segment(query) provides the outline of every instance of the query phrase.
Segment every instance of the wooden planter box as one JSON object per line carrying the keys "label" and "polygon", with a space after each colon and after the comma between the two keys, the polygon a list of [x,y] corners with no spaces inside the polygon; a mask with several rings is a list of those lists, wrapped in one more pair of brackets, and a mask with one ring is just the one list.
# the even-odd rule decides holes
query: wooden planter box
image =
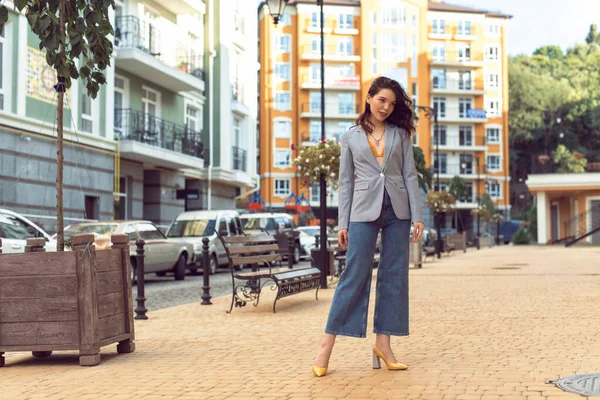
{"label": "wooden planter box", "polygon": [[451,234],[446,234],[445,237],[447,246],[448,245],[453,245],[455,246],[454,250],[462,250],[465,252],[467,251],[466,232],[461,232],[463,233]]}
{"label": "wooden planter box", "polygon": [[32,351],[34,356],[45,357],[58,350],[78,350],[80,365],[85,366],[97,365],[101,362],[100,347],[118,342],[117,351],[121,353],[134,352],[134,329],[129,258],[129,237],[125,235],[112,235],[112,248],[104,250],[95,250],[93,235],[83,234],[73,236],[73,251],[45,253],[45,239],[27,239],[26,254],[0,254],[0,368],[5,362],[4,352]]}

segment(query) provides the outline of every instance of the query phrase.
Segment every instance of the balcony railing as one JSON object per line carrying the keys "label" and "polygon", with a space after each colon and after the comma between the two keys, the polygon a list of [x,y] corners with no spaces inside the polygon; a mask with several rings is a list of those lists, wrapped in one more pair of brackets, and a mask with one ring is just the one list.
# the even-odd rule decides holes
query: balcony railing
{"label": "balcony railing", "polygon": [[[141,20],[135,16],[125,16],[117,17],[115,21],[115,46],[118,48],[136,48],[143,51],[160,60],[166,64],[201,79],[204,79],[203,62],[203,57],[201,53],[185,43],[185,36],[183,31],[179,31],[176,25],[166,31],[162,31],[152,22]],[[164,44],[168,40],[168,46]]]}
{"label": "balcony railing", "polygon": [[462,50],[450,52],[446,51],[438,51],[430,53],[430,56],[433,62],[457,63],[478,62],[483,62],[483,52],[475,52],[469,49],[464,49]]}
{"label": "balcony railing", "polygon": [[[317,142],[321,140],[321,132],[304,132],[302,133],[301,134],[301,138],[302,142]],[[343,133],[331,131],[332,132],[326,132],[326,139],[334,139],[339,142],[341,136]]]}
{"label": "balcony railing", "polygon": [[183,125],[179,125],[162,119],[139,110],[129,109],[115,109],[114,123],[115,135],[122,140],[130,140],[200,158],[205,157],[205,151],[200,132],[194,131]]}
{"label": "balcony railing", "polygon": [[468,121],[474,119],[484,119],[488,117],[486,110],[469,108],[467,107],[444,107],[442,108],[438,106],[438,118],[443,119],[456,119]]}
{"label": "balcony railing", "polygon": [[243,102],[243,96],[244,88],[242,83],[237,79],[233,81],[232,86],[232,98],[240,102]]}
{"label": "balcony railing", "polygon": [[[354,104],[344,103],[326,103],[325,107],[325,111],[326,115],[333,113],[350,116],[357,115],[360,111],[360,106]],[[301,112],[306,113],[321,113],[321,103],[303,103],[301,107]]]}
{"label": "balcony railing", "polygon": [[[484,137],[476,137],[472,135],[456,136],[451,136],[441,135],[440,137],[439,146],[456,147],[462,147],[466,148],[475,147],[486,146],[486,141]],[[437,136],[433,134],[433,145],[435,146],[437,143]]]}
{"label": "balcony railing", "polygon": [[247,172],[247,150],[234,146],[232,146],[232,166],[233,170],[237,170]]}
{"label": "balcony railing", "polygon": [[437,77],[433,77],[431,84],[433,89],[450,90],[461,91],[480,90],[484,90],[483,83],[484,82],[468,80],[445,79]]}
{"label": "balcony railing", "polygon": [[[439,172],[440,174],[451,175],[455,176],[460,175],[472,176],[477,177],[477,164],[474,159],[471,161],[463,161],[459,162],[451,161],[441,162],[439,166],[440,167]],[[434,160],[434,164],[431,168],[431,172],[434,174],[437,174],[438,163]],[[479,165],[480,170],[479,171],[480,175],[485,174],[485,165]]]}
{"label": "balcony railing", "polygon": [[[328,74],[326,71],[325,76],[325,86],[333,86],[342,88],[355,89],[360,88],[360,76],[355,74],[351,75],[338,75]],[[311,84],[320,85],[321,80],[320,71],[315,75],[309,73],[302,75],[301,83],[305,84]]]}
{"label": "balcony railing", "polygon": [[[359,56],[360,54],[358,47],[354,47],[350,49],[344,46],[336,45],[326,45],[324,51],[324,56],[346,57],[350,57]],[[302,53],[303,55],[307,54],[321,57],[320,56],[321,50],[319,45],[315,46],[311,44],[302,46]]]}

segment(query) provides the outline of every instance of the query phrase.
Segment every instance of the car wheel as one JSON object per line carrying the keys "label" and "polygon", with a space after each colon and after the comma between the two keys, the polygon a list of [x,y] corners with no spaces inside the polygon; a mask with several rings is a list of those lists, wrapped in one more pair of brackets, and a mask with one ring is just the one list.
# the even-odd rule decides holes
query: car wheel
{"label": "car wheel", "polygon": [[294,257],[293,262],[294,264],[298,264],[300,261],[300,249],[299,245],[296,245],[294,249]]}
{"label": "car wheel", "polygon": [[185,279],[186,267],[186,257],[183,253],[179,258],[174,268],[174,273],[176,282],[177,281],[183,280]]}
{"label": "car wheel", "polygon": [[137,271],[135,259],[131,259],[131,278],[132,286],[136,281]]}
{"label": "car wheel", "polygon": [[200,270],[194,265],[195,266],[189,269],[192,276],[193,275],[198,275],[200,274]]}
{"label": "car wheel", "polygon": [[218,266],[216,256],[213,254],[210,259],[209,268],[209,274],[212,275],[216,273],[217,267]]}

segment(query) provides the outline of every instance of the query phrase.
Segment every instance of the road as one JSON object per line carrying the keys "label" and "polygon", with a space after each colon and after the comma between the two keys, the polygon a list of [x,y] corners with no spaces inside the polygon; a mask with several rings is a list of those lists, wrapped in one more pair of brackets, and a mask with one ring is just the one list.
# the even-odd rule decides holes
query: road
{"label": "road", "polygon": [[[202,301],[203,285],[203,275],[192,275],[188,273],[183,281],[175,281],[172,274],[168,274],[164,277],[159,277],[154,274],[147,274],[145,284],[146,308],[150,311],[167,308],[189,303]],[[217,297],[232,294],[232,287],[231,274],[228,268],[219,268],[216,274],[210,276],[209,284],[210,288],[210,296]],[[134,283],[133,290],[133,306],[136,307],[137,287]],[[302,261],[294,268],[306,267],[310,266],[310,261]],[[284,266],[288,265],[284,261]]]}

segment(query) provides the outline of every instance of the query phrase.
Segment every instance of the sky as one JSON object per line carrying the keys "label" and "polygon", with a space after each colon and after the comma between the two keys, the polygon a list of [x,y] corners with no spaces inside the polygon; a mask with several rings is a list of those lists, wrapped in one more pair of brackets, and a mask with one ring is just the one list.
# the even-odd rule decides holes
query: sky
{"label": "sky", "polygon": [[[514,16],[508,23],[507,34],[507,45],[508,55],[530,54],[539,47],[545,45],[558,45],[564,50],[576,43],[583,43],[588,32],[590,24],[595,23],[600,25],[600,0],[442,0],[448,3],[493,11],[498,11]],[[258,4],[262,0],[257,0]]]}

